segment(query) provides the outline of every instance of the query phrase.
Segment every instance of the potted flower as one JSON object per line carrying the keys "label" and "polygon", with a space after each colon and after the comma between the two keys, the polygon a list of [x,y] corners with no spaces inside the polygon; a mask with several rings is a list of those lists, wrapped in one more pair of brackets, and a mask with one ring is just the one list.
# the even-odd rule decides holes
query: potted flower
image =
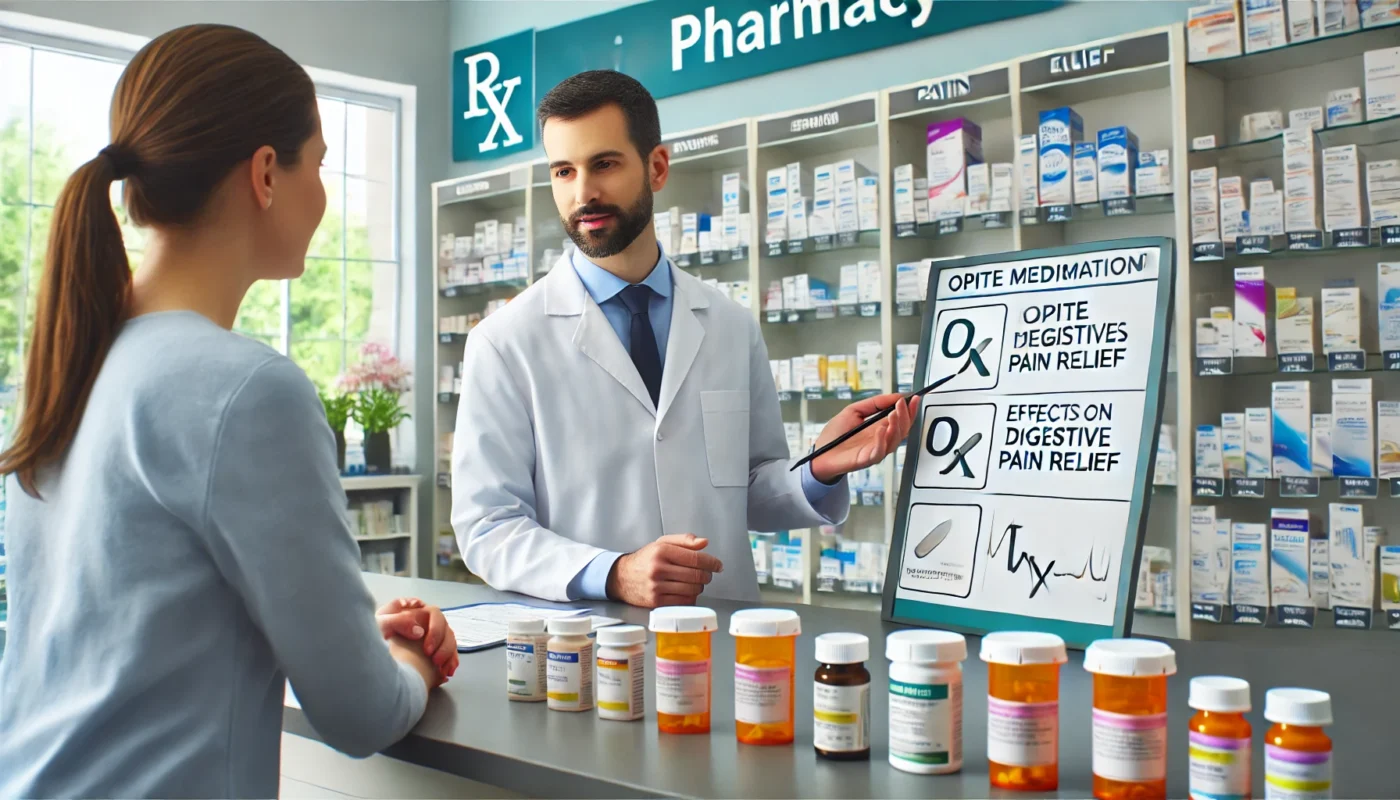
{"label": "potted flower", "polygon": [[400,404],[401,394],[410,389],[410,371],[383,345],[367,343],[361,348],[361,361],[349,369],[338,382],[341,392],[354,395],[354,403],[349,414],[361,427],[364,433],[364,448],[367,474],[388,474],[391,470],[391,457],[389,432],[410,416]]}
{"label": "potted flower", "polygon": [[355,397],[349,393],[339,392],[331,395],[321,391],[320,398],[323,405],[328,423],[334,434],[336,444],[338,469],[343,473],[345,469],[346,444],[345,433],[345,428],[351,412],[355,404]]}

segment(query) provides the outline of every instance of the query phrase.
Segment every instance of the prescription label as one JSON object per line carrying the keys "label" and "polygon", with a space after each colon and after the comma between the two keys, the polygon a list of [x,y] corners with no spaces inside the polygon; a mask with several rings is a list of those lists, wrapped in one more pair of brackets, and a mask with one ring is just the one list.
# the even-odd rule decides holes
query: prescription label
{"label": "prescription label", "polygon": [[598,657],[597,662],[597,705],[599,709],[639,716],[644,713],[644,666],[642,658],[627,658],[617,659]]}
{"label": "prescription label", "polygon": [[1332,773],[1331,752],[1307,752],[1284,749],[1273,745],[1265,745],[1265,800],[1325,800],[1331,797]]}
{"label": "prescription label", "polygon": [[749,724],[779,723],[788,721],[791,706],[792,670],[786,667],[770,668],[757,668],[736,664],[735,681],[735,715],[737,721]]}
{"label": "prescription label", "polygon": [[889,751],[891,756],[915,764],[942,765],[959,762],[962,757],[962,684],[923,684],[907,683],[890,679],[889,684]]}
{"label": "prescription label", "polygon": [[1192,800],[1244,800],[1251,792],[1250,770],[1251,738],[1226,738],[1212,736],[1192,731],[1189,735],[1189,789]]}
{"label": "prescription label", "polygon": [[868,683],[860,686],[836,686],[814,683],[814,712],[813,741],[816,748],[827,751],[838,752],[860,751],[869,749],[869,701],[870,687]]}
{"label": "prescription label", "polygon": [[587,710],[593,707],[593,656],[591,647],[585,647],[581,651],[571,652],[549,651],[547,673],[548,704],[550,708],[565,710]]}
{"label": "prescription label", "polygon": [[536,699],[546,690],[546,659],[540,657],[540,649],[535,644],[515,642],[507,644],[507,667],[508,695],[525,698]]}
{"label": "prescription label", "polygon": [[708,713],[710,705],[710,660],[683,661],[655,658],[657,713],[675,715],[691,715]]}
{"label": "prescription label", "polygon": [[1092,715],[1092,770],[1095,775],[1112,780],[1131,782],[1155,781],[1164,779],[1166,774],[1167,714],[1132,715],[1109,712],[1094,708]]}
{"label": "prescription label", "polygon": [[1011,766],[1042,766],[1058,763],[1058,702],[1026,703],[1002,700],[988,696],[988,759],[994,763]]}

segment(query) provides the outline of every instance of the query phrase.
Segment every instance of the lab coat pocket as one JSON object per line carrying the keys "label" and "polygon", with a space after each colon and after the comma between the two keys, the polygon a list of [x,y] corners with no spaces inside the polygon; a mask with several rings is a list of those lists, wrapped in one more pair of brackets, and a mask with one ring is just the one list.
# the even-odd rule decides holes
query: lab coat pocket
{"label": "lab coat pocket", "polygon": [[704,433],[708,463],[712,484],[716,487],[734,487],[747,486],[749,481],[748,455],[749,451],[749,392],[740,390],[701,391]]}

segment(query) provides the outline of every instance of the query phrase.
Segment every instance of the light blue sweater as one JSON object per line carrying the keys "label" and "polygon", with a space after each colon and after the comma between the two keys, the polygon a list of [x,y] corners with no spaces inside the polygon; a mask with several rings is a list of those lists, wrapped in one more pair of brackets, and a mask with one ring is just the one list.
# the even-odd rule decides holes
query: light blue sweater
{"label": "light blue sweater", "polygon": [[367,756],[401,739],[426,708],[426,689],[419,674],[391,659],[373,618],[374,605],[360,574],[358,550],[348,527],[329,428],[313,387],[300,369],[284,357],[188,311],[142,316],[124,325],[101,370],[73,444],[63,462],[40,477],[41,502],[30,497],[8,478],[9,636],[0,665],[0,797],[272,797],[277,795],[284,680],[289,678],[306,714],[326,742],[350,755]]}

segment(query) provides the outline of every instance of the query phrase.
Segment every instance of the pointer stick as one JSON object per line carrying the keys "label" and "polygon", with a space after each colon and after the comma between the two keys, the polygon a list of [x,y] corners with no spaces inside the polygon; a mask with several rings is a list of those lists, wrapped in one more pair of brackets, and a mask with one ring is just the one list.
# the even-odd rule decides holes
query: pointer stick
{"label": "pointer stick", "polygon": [[790,471],[795,470],[847,441],[862,431],[888,416],[892,413],[898,402],[906,402],[913,398],[922,396],[940,387],[963,373],[972,365],[974,357],[984,351],[991,342],[991,338],[985,338],[975,347],[965,363],[957,372],[943,377],[919,390],[902,395],[900,401],[873,414],[855,428],[817,449],[796,462]]}

